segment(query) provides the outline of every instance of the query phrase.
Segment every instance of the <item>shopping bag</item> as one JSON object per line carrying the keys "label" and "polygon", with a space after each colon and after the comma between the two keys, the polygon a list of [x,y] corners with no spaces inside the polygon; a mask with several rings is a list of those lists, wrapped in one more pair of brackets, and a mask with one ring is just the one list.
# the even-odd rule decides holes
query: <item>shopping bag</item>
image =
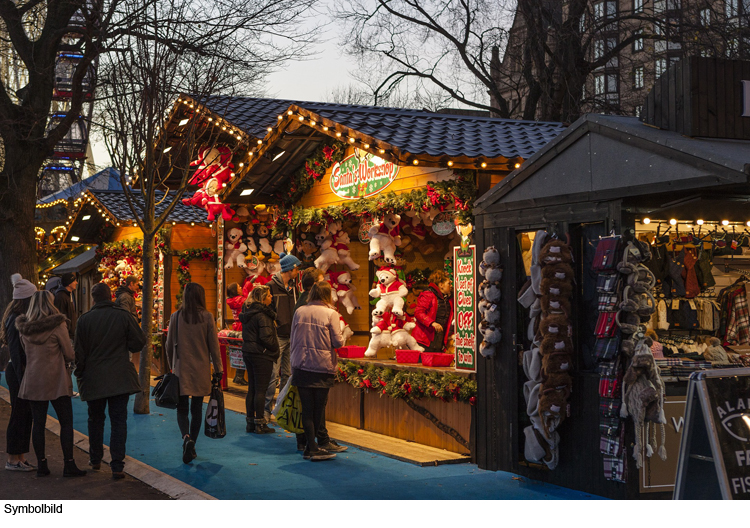
{"label": "shopping bag", "polygon": [[211,392],[208,404],[206,411],[204,425],[204,434],[210,438],[223,438],[226,434],[225,411],[223,393],[217,380],[213,380]]}
{"label": "shopping bag", "polygon": [[272,411],[273,416],[278,416],[281,411],[282,404],[291,386],[291,376],[285,385],[281,390],[276,400],[276,403]]}
{"label": "shopping bag", "polygon": [[293,433],[304,433],[301,421],[301,404],[298,390],[296,386],[290,386],[285,397],[283,399],[279,412],[275,414],[277,424],[287,431]]}
{"label": "shopping bag", "polygon": [[155,404],[159,407],[170,409],[176,409],[178,405],[180,393],[178,377],[173,372],[168,372],[154,379],[158,382],[151,393],[154,397]]}

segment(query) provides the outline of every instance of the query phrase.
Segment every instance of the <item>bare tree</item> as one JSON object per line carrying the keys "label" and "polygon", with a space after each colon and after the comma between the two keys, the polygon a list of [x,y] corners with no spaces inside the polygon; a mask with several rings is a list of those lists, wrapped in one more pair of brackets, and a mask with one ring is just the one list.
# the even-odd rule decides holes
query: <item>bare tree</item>
{"label": "bare tree", "polygon": [[[34,234],[34,218],[36,191],[42,167],[58,142],[67,135],[78,118],[86,97],[81,83],[99,59],[104,69],[139,52],[149,53],[155,67],[161,66],[147,45],[163,47],[184,58],[179,70],[182,79],[192,78],[196,82],[204,72],[206,50],[211,49],[214,56],[225,61],[221,75],[235,74],[235,88],[245,90],[258,86],[266,73],[302,51],[311,34],[295,30],[297,20],[316,0],[261,0],[255,3],[244,0],[215,0],[211,2],[148,0],[0,0],[0,46],[5,58],[12,57],[25,85],[13,87],[10,76],[2,75],[0,89],[0,240],[15,240],[13,251],[0,251],[0,278],[18,272],[31,279],[36,278],[36,258]],[[67,50],[81,54],[72,78],[72,96],[64,118],[51,124],[56,60],[61,43]],[[157,96],[152,90],[159,85],[149,84],[141,95],[144,103],[160,111],[152,101]],[[10,281],[0,279],[0,304],[5,305],[10,299]],[[143,167],[155,162],[151,159],[143,159]],[[211,88],[227,88],[218,81]],[[117,95],[135,95],[126,91]]]}
{"label": "bare tree", "polygon": [[[98,119],[106,145],[120,176],[131,211],[143,234],[143,268],[142,329],[149,337],[152,333],[155,237],[186,190],[192,170],[189,164],[200,147],[227,146],[234,152],[245,152],[248,138],[238,130],[228,130],[196,107],[213,95],[258,92],[265,76],[284,60],[304,53],[310,36],[294,32],[294,22],[313,2],[296,0],[261,0],[251,4],[237,0],[197,4],[189,0],[158,0],[143,10],[141,0],[126,0],[121,3],[122,13],[140,29],[137,33],[119,36],[113,43],[117,48],[102,57],[100,79],[100,109]],[[135,413],[149,413],[151,346],[148,342],[141,355],[139,373],[142,392],[135,397]],[[287,35],[287,41],[267,38],[273,35]]]}

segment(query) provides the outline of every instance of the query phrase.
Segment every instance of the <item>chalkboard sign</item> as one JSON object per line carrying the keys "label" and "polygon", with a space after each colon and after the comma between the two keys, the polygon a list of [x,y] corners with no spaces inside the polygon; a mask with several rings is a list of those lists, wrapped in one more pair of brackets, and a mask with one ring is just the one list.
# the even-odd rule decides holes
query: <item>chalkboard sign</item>
{"label": "chalkboard sign", "polygon": [[750,499],[750,368],[726,369],[698,372],[691,375],[688,388],[684,431],[680,448],[677,476],[674,494],[674,499]]}

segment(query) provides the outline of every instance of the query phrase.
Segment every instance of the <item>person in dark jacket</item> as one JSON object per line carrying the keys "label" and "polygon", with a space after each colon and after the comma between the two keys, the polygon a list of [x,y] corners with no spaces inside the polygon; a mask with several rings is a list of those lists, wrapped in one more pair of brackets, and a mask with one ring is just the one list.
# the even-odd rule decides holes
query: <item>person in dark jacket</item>
{"label": "person in dark jacket", "polygon": [[145,335],[129,312],[111,301],[111,289],[104,283],[98,283],[91,288],[93,307],[79,318],[75,334],[76,376],[82,402],[86,401],[88,405],[88,429],[90,448],[90,466],[96,470],[100,469],[103,455],[105,412],[108,408],[111,429],[110,444],[112,478],[117,479],[124,478],[124,461],[126,450],[127,424],[127,409],[130,395],[141,391],[137,372],[130,358],[130,353],[140,352],[146,343]]}
{"label": "person in dark jacket", "polygon": [[21,274],[15,274],[10,278],[13,285],[13,300],[8,306],[5,311],[0,329],[0,343],[7,344],[10,355],[10,360],[5,369],[7,383],[10,395],[11,413],[6,433],[6,452],[9,456],[4,469],[12,471],[32,471],[36,468],[25,459],[25,454],[29,452],[32,427],[32,414],[29,402],[18,397],[19,390],[25,372],[26,362],[26,357],[18,330],[15,325],[17,317],[25,314],[28,310],[31,298],[38,289],[30,282],[22,278]]}
{"label": "person in dark jacket", "polygon": [[266,401],[265,405],[266,419],[270,420],[274,398],[277,388],[283,388],[291,375],[290,356],[290,339],[292,319],[297,298],[294,282],[295,269],[302,263],[295,256],[282,253],[279,260],[280,272],[276,273],[268,284],[273,298],[273,304],[276,311],[277,333],[280,352],[280,356],[274,366],[271,380],[266,393]]}
{"label": "person in dark jacket", "polygon": [[74,336],[78,315],[72,296],[78,284],[78,280],[75,273],[67,273],[61,276],[61,286],[54,292],[54,305],[67,319],[67,328],[72,343]]}
{"label": "person in dark jacket", "polygon": [[264,434],[276,432],[268,426],[264,411],[265,396],[274,366],[280,355],[279,345],[276,333],[276,313],[272,305],[273,299],[268,286],[258,285],[253,289],[239,316],[242,325],[243,343],[243,357],[248,374],[248,390],[246,398],[246,429],[248,433]]}
{"label": "person in dark jacket", "polygon": [[115,304],[131,313],[137,320],[138,318],[135,296],[139,288],[138,278],[132,275],[125,278],[120,286],[115,293]]}
{"label": "person in dark jacket", "polygon": [[448,344],[448,339],[453,332],[453,305],[451,297],[452,287],[452,281],[449,275],[444,270],[434,270],[429,277],[430,286],[418,296],[415,314],[416,326],[411,334],[419,344],[424,347],[426,352],[443,352],[444,348]]}

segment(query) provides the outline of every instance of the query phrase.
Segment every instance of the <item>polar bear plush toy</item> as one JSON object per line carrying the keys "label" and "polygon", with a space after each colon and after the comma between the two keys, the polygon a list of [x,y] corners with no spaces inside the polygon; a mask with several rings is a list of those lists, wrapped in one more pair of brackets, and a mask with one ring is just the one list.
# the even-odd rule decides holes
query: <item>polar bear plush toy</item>
{"label": "polar bear plush toy", "polygon": [[417,325],[412,321],[407,321],[408,316],[403,317],[394,317],[395,328],[391,330],[391,344],[395,349],[410,350],[416,350],[423,352],[424,348],[419,345],[416,340],[412,337],[411,332]]}
{"label": "polar bear plush toy", "polygon": [[356,271],[361,267],[351,257],[348,244],[351,242],[349,235],[345,230],[342,229],[333,234],[333,241],[332,246],[337,252],[337,257],[338,263],[347,265],[351,271]]}
{"label": "polar bear plush toy", "polygon": [[349,272],[339,272],[337,273],[330,273],[330,282],[335,293],[335,297],[337,301],[342,303],[350,315],[356,310],[361,308],[354,293],[356,289],[351,283],[353,278]]}
{"label": "polar bear plush toy", "polygon": [[342,335],[344,339],[345,344],[354,334],[353,330],[350,327],[340,315],[340,327]]}
{"label": "polar bear plush toy", "polygon": [[383,267],[376,272],[377,284],[369,293],[370,297],[379,299],[372,313],[379,316],[382,315],[389,309],[395,314],[399,316],[403,315],[404,297],[408,294],[408,290],[404,282],[399,279],[395,269],[388,267]]}
{"label": "polar bear plush toy", "polygon": [[233,268],[235,264],[239,268],[244,268],[246,267],[244,254],[248,248],[242,241],[243,231],[237,228],[232,228],[227,231],[226,237],[225,248],[226,252],[225,257],[225,269]]}
{"label": "polar bear plush toy", "polygon": [[385,261],[389,264],[396,264],[395,252],[396,247],[401,245],[399,225],[401,218],[398,214],[389,213],[384,216],[382,222],[374,224],[369,230],[370,242],[369,260],[374,260],[380,257],[382,252]]}
{"label": "polar bear plush toy", "polygon": [[334,264],[338,263],[338,254],[336,249],[332,247],[333,243],[333,237],[330,231],[326,227],[322,227],[315,238],[320,250],[320,255],[314,262],[315,267],[325,272]]}

